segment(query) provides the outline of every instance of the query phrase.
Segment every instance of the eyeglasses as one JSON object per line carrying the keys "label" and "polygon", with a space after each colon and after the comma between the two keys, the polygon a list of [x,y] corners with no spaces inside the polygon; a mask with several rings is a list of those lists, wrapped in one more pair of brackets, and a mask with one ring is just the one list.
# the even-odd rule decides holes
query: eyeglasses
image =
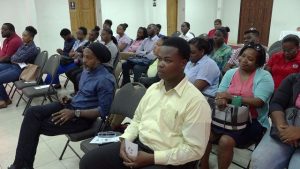
{"label": "eyeglasses", "polygon": [[245,46],[245,47],[254,49],[255,50],[258,52],[260,52],[264,50],[265,49],[261,46],[263,45],[253,43],[253,42],[250,43]]}

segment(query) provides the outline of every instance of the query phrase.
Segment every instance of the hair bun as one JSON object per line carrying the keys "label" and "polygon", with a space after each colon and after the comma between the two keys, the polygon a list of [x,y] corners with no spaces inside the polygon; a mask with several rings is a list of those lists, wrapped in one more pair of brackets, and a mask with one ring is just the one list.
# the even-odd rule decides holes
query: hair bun
{"label": "hair bun", "polygon": [[94,30],[99,32],[100,31],[100,27],[99,26],[95,26]]}

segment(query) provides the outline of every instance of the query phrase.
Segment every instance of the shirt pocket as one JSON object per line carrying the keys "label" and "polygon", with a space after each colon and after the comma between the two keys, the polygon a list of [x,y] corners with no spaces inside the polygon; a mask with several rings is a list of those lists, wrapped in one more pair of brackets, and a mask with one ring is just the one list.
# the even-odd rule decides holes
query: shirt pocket
{"label": "shirt pocket", "polygon": [[171,107],[163,107],[160,114],[161,124],[162,126],[170,131],[177,132],[179,132],[182,121],[179,111]]}

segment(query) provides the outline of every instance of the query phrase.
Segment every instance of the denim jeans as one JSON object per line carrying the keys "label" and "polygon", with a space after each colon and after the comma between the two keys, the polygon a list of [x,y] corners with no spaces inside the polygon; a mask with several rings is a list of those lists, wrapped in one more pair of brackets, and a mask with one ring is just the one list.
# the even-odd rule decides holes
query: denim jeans
{"label": "denim jeans", "polygon": [[[54,84],[60,84],[59,75],[64,73],[70,70],[75,67],[76,67],[76,64],[75,63],[71,63],[67,65],[59,65],[57,72],[58,73],[54,76],[53,83]],[[45,84],[50,84],[52,79],[50,75],[48,74],[45,80]]]}
{"label": "denim jeans", "polygon": [[255,169],[268,169],[266,168],[275,169],[282,169],[286,168],[291,169],[295,169],[299,168],[300,164],[300,148],[295,148],[287,144],[281,142],[270,137],[270,128],[266,133],[261,141],[257,147],[252,154],[252,168]]}
{"label": "denim jeans", "polygon": [[3,84],[6,83],[13,82],[18,80],[20,75],[22,71],[22,69],[18,66],[20,65],[14,64],[4,63],[0,63],[0,101],[6,100],[10,99],[9,98],[8,94],[7,94]]}

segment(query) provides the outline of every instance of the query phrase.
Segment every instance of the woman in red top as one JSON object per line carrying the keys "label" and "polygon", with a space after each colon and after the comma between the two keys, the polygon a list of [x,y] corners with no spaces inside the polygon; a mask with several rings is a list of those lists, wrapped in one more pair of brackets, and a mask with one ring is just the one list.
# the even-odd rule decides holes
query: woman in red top
{"label": "woman in red top", "polygon": [[290,34],[290,35],[285,36],[282,41],[282,51],[274,54],[271,56],[265,68],[267,70],[271,73],[274,81],[275,86],[275,90],[278,88],[282,80],[289,75],[293,73],[297,73],[300,72],[300,59],[299,42],[300,40],[298,36]]}

